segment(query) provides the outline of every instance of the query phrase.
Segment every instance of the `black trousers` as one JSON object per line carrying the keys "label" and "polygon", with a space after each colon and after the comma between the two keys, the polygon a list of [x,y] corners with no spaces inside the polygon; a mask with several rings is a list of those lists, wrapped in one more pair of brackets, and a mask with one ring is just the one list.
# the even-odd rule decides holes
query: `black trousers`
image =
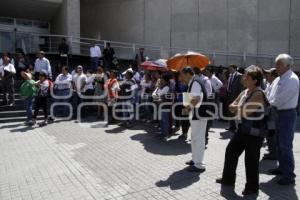
{"label": "black trousers", "polygon": [[263,138],[243,134],[238,128],[238,132],[234,134],[226,149],[224,166],[222,179],[225,183],[234,184],[236,179],[236,169],[238,164],[238,160],[241,154],[245,151],[245,157],[246,179],[246,184],[245,188],[251,190],[255,190],[255,191],[259,189],[259,167],[260,151],[263,142]]}
{"label": "black trousers", "polygon": [[45,120],[48,119],[47,103],[47,97],[41,96],[37,96],[35,99],[35,107],[34,112],[33,119],[36,119],[38,115],[40,109],[42,108],[43,112],[44,112],[44,116]]}
{"label": "black trousers", "polygon": [[271,156],[273,156],[277,158],[278,154],[277,149],[276,132],[275,130],[269,130],[268,134],[266,138],[269,152]]}
{"label": "black trousers", "polygon": [[[13,103],[15,102],[14,92],[15,94],[14,85],[14,80],[15,79],[11,78],[5,81],[1,81],[2,89],[3,94],[2,98],[3,102],[1,103],[6,104],[8,103],[6,102]],[[7,93],[8,95],[8,100],[7,97]]]}
{"label": "black trousers", "polygon": [[208,145],[209,137],[209,131],[213,124],[213,120],[208,120],[206,129],[205,140],[205,145]]}
{"label": "black trousers", "polygon": [[[182,133],[182,134],[187,135],[190,125],[190,123],[188,119],[184,119],[180,120],[175,120],[175,125],[176,127],[180,127],[181,125]],[[175,110],[175,115],[179,117],[187,117],[182,114],[182,112],[184,108],[184,106],[182,105],[176,105]]]}

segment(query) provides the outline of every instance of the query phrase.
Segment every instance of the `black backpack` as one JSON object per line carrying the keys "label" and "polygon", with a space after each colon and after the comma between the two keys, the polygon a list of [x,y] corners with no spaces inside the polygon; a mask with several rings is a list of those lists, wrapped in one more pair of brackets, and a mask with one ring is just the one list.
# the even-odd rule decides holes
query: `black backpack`
{"label": "black backpack", "polygon": [[214,118],[215,116],[215,108],[213,105],[209,105],[215,102],[214,101],[208,98],[208,95],[204,85],[205,84],[198,80],[196,80],[194,79],[190,85],[187,92],[191,92],[192,87],[194,83],[194,82],[198,82],[201,87],[201,89],[203,93],[203,98],[202,103],[199,108],[195,108],[195,112],[198,112],[198,116],[194,114],[194,115],[193,119],[204,118]]}

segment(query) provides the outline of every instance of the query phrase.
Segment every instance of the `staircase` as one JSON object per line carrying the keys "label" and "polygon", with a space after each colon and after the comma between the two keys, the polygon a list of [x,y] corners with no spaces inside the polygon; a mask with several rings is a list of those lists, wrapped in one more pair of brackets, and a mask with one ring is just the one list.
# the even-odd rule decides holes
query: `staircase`
{"label": "staircase", "polygon": [[[21,97],[20,93],[20,89],[19,89],[22,83],[22,81],[20,80],[16,80],[15,83],[15,105],[14,107],[6,106],[0,106],[0,124],[2,124],[14,122],[25,122],[27,118],[26,115],[26,109],[24,104],[24,100]],[[43,112],[44,111],[40,110],[38,115],[37,120],[42,120],[43,118]],[[34,111],[34,103],[33,105],[33,113]],[[0,101],[2,104],[2,98]],[[50,113],[49,109],[48,112],[49,113]],[[50,108],[50,106],[47,107]]]}
{"label": "staircase", "polygon": [[[17,80],[16,82],[15,80],[15,107],[3,106],[0,107],[0,124],[6,123],[9,122],[16,122],[25,121],[26,119],[26,113],[24,105],[24,101],[22,100],[20,95],[19,92],[19,88],[21,83],[22,82]],[[2,104],[2,100],[1,98],[1,102]]]}
{"label": "staircase", "polygon": [[[19,93],[22,82],[21,80],[15,80],[15,107],[4,106],[0,106],[0,124],[2,124],[12,122],[25,122],[26,118],[26,112],[24,104],[24,100],[21,98],[20,93]],[[85,56],[73,56],[69,61],[70,71],[76,67],[78,65],[82,65],[87,68],[88,66],[89,68],[90,58]],[[46,57],[49,59],[53,70],[56,69],[59,62],[59,56],[55,55],[47,55]],[[123,71],[128,68],[129,64],[133,61],[127,60],[119,60],[119,63],[121,67],[121,71]],[[38,119],[43,119],[42,110],[40,110],[38,117]],[[35,55],[32,54],[28,56],[34,61]],[[2,94],[0,93],[1,98],[0,101],[0,105],[2,102]]]}

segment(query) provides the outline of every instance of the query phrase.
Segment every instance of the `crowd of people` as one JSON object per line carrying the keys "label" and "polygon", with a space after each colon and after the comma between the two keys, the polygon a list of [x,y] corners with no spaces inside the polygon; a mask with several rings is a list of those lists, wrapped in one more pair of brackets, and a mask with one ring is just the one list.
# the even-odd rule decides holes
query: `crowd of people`
{"label": "crowd of people", "polygon": [[[264,140],[267,140],[269,153],[264,155],[263,159],[278,160],[278,168],[270,170],[270,174],[282,176],[277,183],[281,185],[291,185],[295,184],[293,148],[293,139],[299,113],[299,77],[292,71],[293,63],[293,58],[286,54],[279,54],[275,61],[277,67],[265,70],[257,66],[252,65],[240,73],[237,65],[231,65],[221,71],[211,64],[202,69],[197,66],[186,66],[180,71],[145,71],[136,64],[122,72],[110,67],[114,59],[114,51],[109,44],[103,53],[97,45],[93,44],[90,50],[91,54],[91,67],[78,66],[72,70],[64,63],[60,73],[55,78],[52,74],[52,67],[44,52],[40,51],[34,64],[31,68],[24,54],[19,55],[18,64],[14,66],[14,61],[8,54],[4,54],[1,60],[0,74],[3,99],[2,105],[14,106],[14,80],[16,74],[23,79],[20,89],[21,95],[24,99],[27,116],[26,126],[35,126],[40,108],[44,113],[44,121],[38,125],[43,126],[57,118],[63,118],[67,119],[93,116],[101,120],[106,119],[109,125],[115,123],[126,128],[131,128],[137,121],[156,124],[160,131],[158,138],[165,141],[175,133],[181,131],[179,139],[187,140],[189,128],[191,131],[192,160],[186,162],[188,171],[202,173],[206,168],[204,160],[205,149],[208,147],[209,131],[215,120],[228,121],[228,130],[234,133],[226,149],[224,167],[222,177],[215,182],[225,185],[234,185],[236,177],[236,172],[239,156],[245,151],[246,183],[243,195],[257,194],[259,189],[259,168],[260,152]],[[61,55],[66,54],[69,49],[65,46],[60,46]],[[140,62],[145,61],[142,50],[137,57],[141,57]],[[83,102],[87,104],[78,113],[78,108]],[[104,53],[104,65],[99,61]],[[51,105],[51,116],[48,112]]]}

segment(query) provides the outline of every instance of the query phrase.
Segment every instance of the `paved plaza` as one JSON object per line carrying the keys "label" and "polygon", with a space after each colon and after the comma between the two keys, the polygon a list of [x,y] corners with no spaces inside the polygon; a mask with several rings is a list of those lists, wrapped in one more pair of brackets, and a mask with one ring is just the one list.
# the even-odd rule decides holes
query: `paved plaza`
{"label": "paved plaza", "polygon": [[[206,154],[207,171],[201,175],[186,172],[184,163],[191,158],[190,145],[181,140],[177,140],[175,136],[166,142],[161,141],[156,138],[157,131],[152,124],[137,123],[130,131],[117,126],[101,127],[96,123],[89,123],[79,124],[74,121],[62,121],[40,128],[29,128],[20,123],[8,123],[0,125],[0,200],[40,200],[44,199],[65,200],[73,199],[82,200],[94,199],[98,200],[103,199],[136,199],[140,200],[147,199],[193,200],[220,199],[242,199],[241,194],[245,183],[244,156],[241,157],[237,172],[238,176],[234,194],[231,188],[222,187],[214,181],[221,175],[223,166],[225,149],[230,137],[230,133],[224,131],[225,124],[219,122],[215,124],[210,135],[209,145]],[[283,199],[292,200],[297,199],[300,194],[300,179],[297,177],[297,185],[293,187],[275,185],[275,177],[266,175],[267,169],[274,167],[275,163],[271,161],[261,161],[260,193],[257,199]],[[299,130],[295,136],[295,145],[296,173],[300,176],[300,135]],[[255,199],[255,197],[249,197],[248,199]]]}

